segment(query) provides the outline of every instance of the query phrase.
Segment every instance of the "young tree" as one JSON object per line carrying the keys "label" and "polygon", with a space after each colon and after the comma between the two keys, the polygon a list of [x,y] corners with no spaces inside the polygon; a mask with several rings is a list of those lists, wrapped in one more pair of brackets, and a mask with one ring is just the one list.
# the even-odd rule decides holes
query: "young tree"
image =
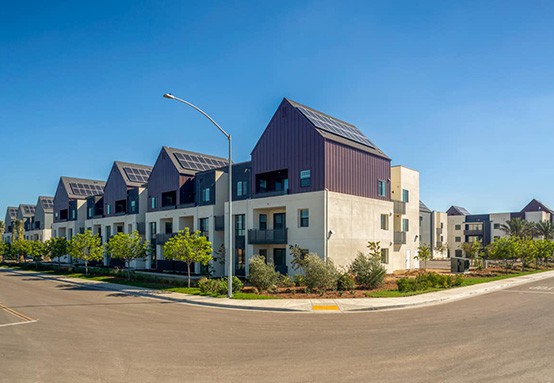
{"label": "young tree", "polygon": [[535,259],[538,266],[538,260],[542,260],[548,268],[548,260],[552,255],[554,249],[553,244],[554,244],[551,240],[545,239],[535,240],[535,249],[536,247]]}
{"label": "young tree", "polygon": [[18,263],[21,263],[21,261],[25,262],[25,256],[30,254],[31,249],[30,248],[31,246],[30,241],[28,241],[22,238],[19,238],[13,242],[11,248],[12,254],[16,256]]}
{"label": "young tree", "polygon": [[504,261],[505,269],[506,273],[508,271],[509,265],[508,261],[519,257],[521,246],[521,240],[516,237],[503,237],[496,240],[488,246],[488,253],[490,258],[492,259]]}
{"label": "young tree", "polygon": [[440,242],[435,248],[436,252],[437,250],[441,256],[441,258],[444,254],[444,253],[448,251],[448,244],[446,243]]}
{"label": "young tree", "polygon": [[4,241],[0,240],[0,262],[4,262],[5,258],[5,256],[8,250],[8,246]]}
{"label": "young tree", "polygon": [[424,265],[423,270],[426,271],[426,269],[427,261],[431,259],[432,258],[432,254],[430,249],[430,245],[425,244],[418,246],[418,252],[416,256],[414,257],[420,262],[424,262]]}
{"label": "young tree", "polygon": [[526,267],[528,267],[536,257],[538,250],[536,245],[536,241],[531,239],[526,239],[521,241],[519,257],[522,263],[522,271],[524,271]]}
{"label": "young tree", "polygon": [[13,222],[12,237],[12,242],[14,242],[20,240],[24,240],[24,224],[22,220],[18,219],[17,219]]}
{"label": "young tree", "polygon": [[213,250],[210,242],[198,231],[191,234],[188,228],[183,231],[179,231],[177,235],[171,238],[165,243],[163,249],[165,259],[184,261],[187,265],[188,283],[188,287],[190,287],[190,270],[191,264],[195,262],[207,265],[212,258],[212,254]]}
{"label": "young tree", "polygon": [[97,260],[98,261],[103,259],[104,247],[101,242],[99,235],[93,235],[92,231],[88,230],[84,232],[76,235],[69,241],[68,250],[68,254],[75,258],[83,260],[85,264],[86,275],[88,275],[88,262]]}
{"label": "young tree", "polygon": [[60,268],[61,262],[62,257],[68,254],[68,240],[64,237],[51,237],[46,243],[51,260],[53,260],[53,258],[57,258],[58,268]]}
{"label": "young tree", "polygon": [[130,280],[130,261],[138,259],[144,259],[147,255],[148,245],[139,235],[138,231],[134,231],[132,234],[118,233],[110,239],[107,245],[107,253],[113,258],[125,260],[125,265],[127,269],[127,279]]}
{"label": "young tree", "polygon": [[482,250],[482,245],[480,241],[476,240],[472,243],[463,243],[462,246],[461,246],[467,257],[473,260],[474,266],[476,265],[480,265],[480,257]]}
{"label": "young tree", "polygon": [[272,288],[278,284],[279,280],[279,272],[275,271],[274,266],[266,263],[265,257],[257,255],[251,258],[249,262],[249,279],[252,284],[260,291],[268,290]]}
{"label": "young tree", "polygon": [[28,241],[28,255],[32,257],[35,262],[35,268],[38,269],[38,265],[44,258],[49,253],[49,249],[47,245],[44,243],[40,241]]}

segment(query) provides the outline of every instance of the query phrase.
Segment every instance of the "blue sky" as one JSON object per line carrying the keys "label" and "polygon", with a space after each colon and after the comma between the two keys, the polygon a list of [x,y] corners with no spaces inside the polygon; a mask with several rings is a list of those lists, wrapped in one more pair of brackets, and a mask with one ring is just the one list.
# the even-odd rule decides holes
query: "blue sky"
{"label": "blue sky", "polygon": [[234,160],[244,161],[284,96],[357,125],[363,132],[392,158],[393,162],[421,171],[421,197],[431,209],[443,210],[456,203],[475,213],[519,210],[534,196],[554,207],[554,183],[552,157],[554,117],[554,3],[545,1],[249,1],[157,1],[33,2],[5,2],[0,17],[0,157],[1,169],[0,210],[2,219],[7,206],[35,202],[38,195],[53,195],[60,175],[105,179],[114,159],[152,165],[162,145],[226,156],[226,141],[200,114],[161,97],[167,91],[200,105],[234,136]]}

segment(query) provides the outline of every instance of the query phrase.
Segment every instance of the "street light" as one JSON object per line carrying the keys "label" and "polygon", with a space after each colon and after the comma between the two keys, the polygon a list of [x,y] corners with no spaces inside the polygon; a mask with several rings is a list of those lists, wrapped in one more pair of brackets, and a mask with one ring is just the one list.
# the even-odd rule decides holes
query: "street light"
{"label": "street light", "polygon": [[163,97],[181,102],[195,109],[203,115],[217,127],[221,133],[223,133],[228,140],[228,165],[229,169],[228,180],[228,186],[229,200],[228,204],[229,208],[228,215],[228,238],[229,244],[227,252],[229,261],[228,272],[228,292],[227,297],[232,298],[232,276],[233,272],[232,231],[233,227],[232,214],[232,139],[230,134],[229,134],[222,128],[205,112],[193,104],[187,101],[174,96],[167,92]]}

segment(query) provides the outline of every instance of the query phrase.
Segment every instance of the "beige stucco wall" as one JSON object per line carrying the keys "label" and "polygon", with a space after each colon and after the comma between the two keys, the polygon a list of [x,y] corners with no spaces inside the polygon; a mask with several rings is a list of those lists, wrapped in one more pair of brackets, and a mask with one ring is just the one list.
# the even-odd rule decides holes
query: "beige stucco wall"
{"label": "beige stucco wall", "polygon": [[432,213],[433,215],[433,225],[432,229],[434,234],[433,255],[433,258],[438,259],[446,258],[448,255],[448,251],[446,250],[442,252],[436,250],[437,243],[441,242],[447,247],[449,246],[448,229],[448,216],[446,212],[438,212],[436,211]]}
{"label": "beige stucco wall", "polygon": [[[461,246],[465,238],[464,233],[464,229],[465,215],[458,216],[452,215],[447,217],[448,223],[448,252],[451,257],[455,256],[455,250],[461,250]],[[456,237],[460,237],[460,242],[455,241]],[[460,225],[460,229],[456,229],[456,225]]]}

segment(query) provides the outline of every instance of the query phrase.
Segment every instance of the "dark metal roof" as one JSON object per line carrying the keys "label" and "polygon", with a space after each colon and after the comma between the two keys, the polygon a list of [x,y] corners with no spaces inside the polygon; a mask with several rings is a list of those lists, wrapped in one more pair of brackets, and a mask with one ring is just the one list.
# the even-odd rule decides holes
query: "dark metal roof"
{"label": "dark metal roof", "polygon": [[181,174],[193,175],[197,172],[202,171],[224,167],[228,164],[227,160],[223,158],[189,151],[163,146],[163,148],[168,154],[170,159]]}
{"label": "dark metal roof", "polygon": [[421,201],[419,201],[419,211],[422,212],[431,213],[431,210]]}
{"label": "dark metal roof", "polygon": [[458,206],[452,206],[447,210],[447,214],[450,215],[470,215],[470,214],[465,208]]}
{"label": "dark metal roof", "polygon": [[20,215],[24,218],[29,218],[34,216],[36,209],[36,205],[28,204],[20,204],[18,210]]}
{"label": "dark metal roof", "polygon": [[371,141],[354,125],[338,119],[309,107],[288,99],[285,99],[300,112],[309,121],[324,138],[350,146],[362,150],[367,151],[385,158],[388,158],[382,150],[380,149]]}
{"label": "dark metal roof", "polygon": [[544,211],[554,215],[554,212],[540,201],[536,199],[533,199],[520,211],[523,212]]}
{"label": "dark metal roof", "polygon": [[18,207],[8,207],[7,210],[7,214],[5,215],[9,216],[9,218],[13,219],[17,219]]}
{"label": "dark metal roof", "polygon": [[127,186],[134,187],[138,187],[146,185],[149,177],[152,170],[152,166],[130,163],[119,161],[115,161],[114,163],[123,177],[124,180]]}
{"label": "dark metal roof", "polygon": [[62,176],[61,180],[69,198],[82,199],[86,199],[88,196],[102,194],[105,186],[105,181],[68,177]]}
{"label": "dark metal roof", "polygon": [[38,205],[40,204],[45,212],[52,212],[53,210],[53,203],[54,197],[44,196],[39,196],[39,198],[37,204]]}

